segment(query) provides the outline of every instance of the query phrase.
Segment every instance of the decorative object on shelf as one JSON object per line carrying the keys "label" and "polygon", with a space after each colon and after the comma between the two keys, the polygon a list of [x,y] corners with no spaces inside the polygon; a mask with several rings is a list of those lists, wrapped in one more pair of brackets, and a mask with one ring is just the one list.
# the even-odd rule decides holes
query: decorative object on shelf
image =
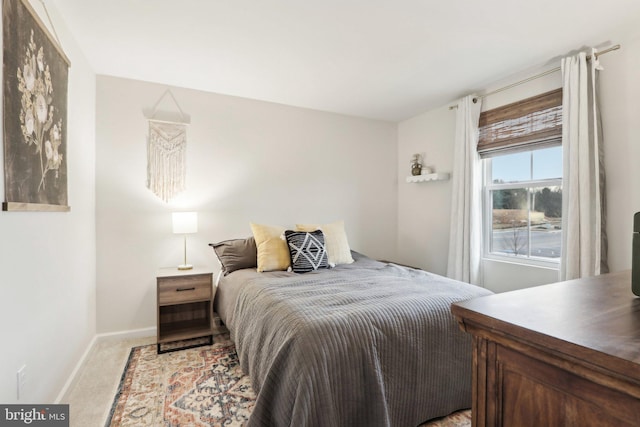
{"label": "decorative object on shelf", "polygon": [[[3,133],[5,180],[5,199],[3,211],[69,211],[67,185],[67,93],[70,62],[62,49],[58,40],[51,35],[27,0],[3,1],[3,56],[4,60],[3,87],[3,114],[4,128]],[[49,18],[54,35],[55,29]]]}
{"label": "decorative object on shelf", "polygon": [[412,155],[411,162],[410,161],[411,167],[411,174],[414,176],[420,175],[422,170],[422,156],[420,153],[416,153]]}
{"label": "decorative object on shelf", "polygon": [[[151,116],[148,120],[149,124],[149,132],[147,146],[147,188],[164,201],[167,202],[185,189],[186,173],[187,122],[184,114],[171,91],[167,89],[157,102],[153,108]],[[179,111],[182,122],[169,121],[156,119],[158,105],[166,95],[170,95]]]}
{"label": "decorative object on shelf", "polygon": [[449,173],[433,173],[429,174],[423,174],[415,176],[406,176],[406,183],[417,183],[431,181],[442,181],[447,180],[451,177]]}
{"label": "decorative object on shelf", "polygon": [[196,233],[198,229],[198,225],[197,212],[175,212],[172,214],[173,234],[184,234],[184,263],[178,266],[178,270],[188,270],[193,268],[192,265],[187,263],[187,254],[186,235]]}
{"label": "decorative object on shelf", "polygon": [[434,173],[434,169],[432,167],[425,165],[423,165],[421,171],[421,175],[426,175]]}

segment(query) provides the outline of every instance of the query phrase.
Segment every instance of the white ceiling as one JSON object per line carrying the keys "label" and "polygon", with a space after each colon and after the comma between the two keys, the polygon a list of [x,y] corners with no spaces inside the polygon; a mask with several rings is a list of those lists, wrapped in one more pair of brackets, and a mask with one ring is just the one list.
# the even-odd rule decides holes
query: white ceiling
{"label": "white ceiling", "polygon": [[153,82],[370,118],[399,121],[447,103],[514,73],[547,63],[554,58],[588,45],[603,46],[636,36],[640,13],[639,0],[345,0],[47,0],[58,9],[96,73]]}

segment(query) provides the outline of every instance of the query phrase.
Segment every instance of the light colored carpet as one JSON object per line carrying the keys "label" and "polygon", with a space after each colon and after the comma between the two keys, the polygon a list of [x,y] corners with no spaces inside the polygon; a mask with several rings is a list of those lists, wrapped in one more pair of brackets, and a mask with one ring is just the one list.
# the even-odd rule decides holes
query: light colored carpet
{"label": "light colored carpet", "polygon": [[103,427],[112,405],[114,396],[118,388],[121,377],[131,351],[132,347],[151,344],[156,341],[155,335],[141,338],[103,338],[96,343],[87,358],[74,383],[63,397],[60,403],[66,403],[70,405],[70,427]]}

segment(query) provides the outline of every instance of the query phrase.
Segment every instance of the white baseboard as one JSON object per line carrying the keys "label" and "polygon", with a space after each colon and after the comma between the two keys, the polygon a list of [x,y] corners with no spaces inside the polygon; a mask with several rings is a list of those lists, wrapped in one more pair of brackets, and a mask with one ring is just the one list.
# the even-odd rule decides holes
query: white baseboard
{"label": "white baseboard", "polygon": [[157,332],[156,326],[152,327],[130,330],[123,331],[104,333],[98,334],[97,337],[99,341],[108,340],[121,339],[136,338],[140,338],[152,336],[156,336]]}
{"label": "white baseboard", "polygon": [[98,334],[94,336],[88,345],[83,354],[80,358],[74,369],[56,398],[54,402],[56,404],[60,403],[66,394],[76,383],[79,377],[79,374],[84,366],[89,356],[99,341],[115,340],[148,337],[157,335],[157,327],[148,327],[150,328],[145,328],[123,331]]}
{"label": "white baseboard", "polygon": [[95,346],[97,342],[97,334],[92,339],[74,368],[71,374],[65,383],[58,395],[55,399],[54,403],[59,404],[62,400],[70,388],[76,383],[78,375],[87,360],[89,355]]}

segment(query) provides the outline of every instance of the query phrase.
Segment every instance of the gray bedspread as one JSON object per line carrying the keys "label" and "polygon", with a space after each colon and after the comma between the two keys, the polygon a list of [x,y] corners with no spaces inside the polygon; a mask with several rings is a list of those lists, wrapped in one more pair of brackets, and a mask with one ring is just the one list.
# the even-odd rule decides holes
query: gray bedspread
{"label": "gray bedspread", "polygon": [[357,261],[350,265],[301,275],[283,272],[269,274],[241,271],[230,274],[225,280],[231,282],[232,275],[244,276],[240,287],[221,283],[219,289],[225,297],[225,308],[218,306],[235,342],[242,369],[247,373],[258,396],[248,426],[325,426],[329,427],[382,426],[413,427],[429,419],[471,406],[471,339],[459,329],[450,311],[450,303],[489,294],[487,290],[422,271],[379,262],[358,256]]}

